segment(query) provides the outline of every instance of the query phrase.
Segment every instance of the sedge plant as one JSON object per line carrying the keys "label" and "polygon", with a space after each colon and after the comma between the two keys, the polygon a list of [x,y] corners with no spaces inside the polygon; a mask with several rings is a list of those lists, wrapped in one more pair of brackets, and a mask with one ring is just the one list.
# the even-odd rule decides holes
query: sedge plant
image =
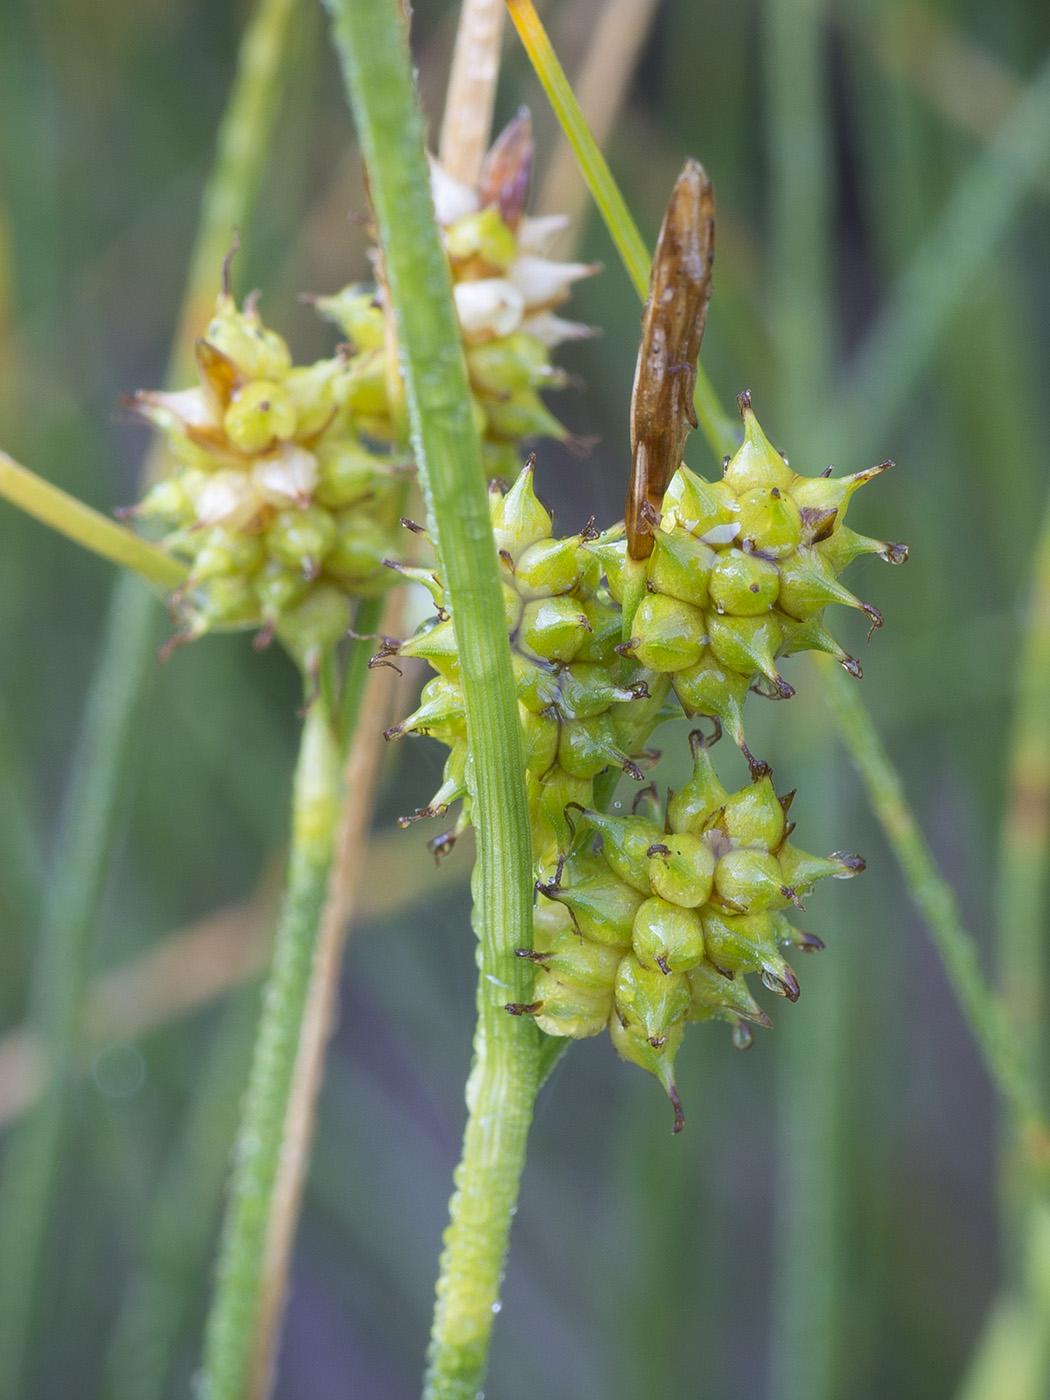
{"label": "sedge plant", "polygon": [[[537,392],[561,381],[548,350],[581,330],[553,314],[572,280],[594,269],[544,259],[541,230],[523,214],[532,140],[521,116],[497,143],[476,186],[427,169],[402,22],[396,4],[332,3],[333,27],[366,160],[378,242],[377,289],[352,288],[318,303],[348,340],[332,357],[297,369],[251,298],[238,308],[227,258],[218,303],[196,346],[197,386],[137,393],[133,408],[164,433],[177,467],[133,509],[153,540],[87,514],[8,462],[0,490],[173,595],[174,647],[210,631],[244,627],[285,647],[303,675],[304,730],[294,792],[288,883],[244,1111],[205,1349],[202,1389],[210,1398],[265,1394],[272,1374],[274,1320],[262,1300],[284,1284],[265,1275],[290,1114],[345,797],[341,769],[363,702],[365,642],[344,638],[379,626],[379,598],[407,576],[429,588],[437,615],[407,640],[384,640],[376,661],[418,656],[435,669],[420,706],[388,735],[433,734],[450,749],[441,789],[414,815],[437,816],[462,803],[441,852],[470,824],[478,837],[474,919],[480,976],[468,1122],[442,1264],[426,1391],[430,1397],[473,1397],[481,1384],[536,1091],[565,1041],[609,1031],[617,1050],[661,1081],[679,1131],[684,1114],[673,1062],[688,1021],[724,1020],[741,1046],[768,1018],[744,978],[794,1001],[800,986],[786,955],[822,946],[786,916],[819,878],[853,876],[864,864],[853,854],[811,857],[791,841],[790,795],[777,796],[769,766],[747,741],[744,707],[752,690],[781,701],[793,696],[779,658],[813,649],[850,674],[827,683],[843,733],[933,927],[992,1073],[1016,1113],[1031,1171],[1045,1166],[1045,1131],[1032,1071],[978,965],[870,724],[852,696],[860,667],[823,625],[829,603],[861,609],[875,628],[882,616],[837,579],[861,555],[903,563],[904,547],[859,535],[842,522],[852,493],[888,463],[843,477],[798,474],[769,443],[744,393],[739,431],[697,368],[713,251],[713,195],[702,167],[690,161],[675,189],[653,264],[574,108],[527,0],[509,5],[579,150],[633,281],[650,292],[632,408],[633,475],[624,526],[587,523],[561,540],[536,491],[543,463],[519,473],[522,436],[568,437]],[[664,804],[642,787],[655,725],[682,712],[694,720],[692,778]],[[681,463],[688,427],[700,425],[724,467],[720,481],[704,481]],[[741,750],[751,781],[732,792],[715,772],[710,750],[722,732]],[[408,498],[410,462],[419,471],[425,520],[410,558],[397,522]],[[621,772],[639,783],[640,805],[628,818],[608,808]]]}

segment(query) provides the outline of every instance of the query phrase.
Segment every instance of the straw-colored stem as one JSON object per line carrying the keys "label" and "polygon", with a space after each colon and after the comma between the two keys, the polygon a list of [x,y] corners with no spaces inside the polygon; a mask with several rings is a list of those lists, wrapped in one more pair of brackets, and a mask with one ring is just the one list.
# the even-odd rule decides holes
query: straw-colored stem
{"label": "straw-colored stem", "polygon": [[479,938],[478,1023],[467,1095],[469,1114],[442,1261],[426,1391],[431,1400],[472,1400],[480,1389],[537,1085],[538,1031],[529,1018],[508,1016],[504,1005],[527,996],[527,975],[515,949],[531,946],[532,864],[522,738],[486,490],[446,260],[434,223],[422,142],[422,124],[411,83],[408,57],[392,0],[362,6],[352,0],[330,0],[336,39],[364,153],[395,314],[417,460],[455,629],[472,762],[470,780],[478,858],[474,873],[475,927]]}
{"label": "straw-colored stem", "polygon": [[471,188],[477,184],[489,142],[499,69],[504,16],[503,0],[463,0],[460,16],[439,142],[438,156],[447,173]]}

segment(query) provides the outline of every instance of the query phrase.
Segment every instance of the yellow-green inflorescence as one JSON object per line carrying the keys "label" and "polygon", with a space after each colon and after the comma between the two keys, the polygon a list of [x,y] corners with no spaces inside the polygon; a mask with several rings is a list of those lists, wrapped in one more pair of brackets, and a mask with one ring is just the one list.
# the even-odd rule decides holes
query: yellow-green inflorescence
{"label": "yellow-green inflorescence", "polygon": [[135,513],[159,518],[173,527],[162,542],[191,563],[189,578],[175,601],[185,641],[215,628],[259,628],[265,636],[276,633],[307,668],[347,631],[349,597],[370,595],[388,588],[392,576],[383,564],[396,539],[399,463],[361,433],[355,395],[355,354],[339,354],[306,367],[294,367],[285,340],[262,324],[252,298],[239,310],[225,285],[204,336],[196,344],[199,386],[175,393],[141,391],[134,400],[139,413],[165,432],[176,465],[173,474],[154,485]]}
{"label": "yellow-green inflorescence", "polygon": [[[601,583],[601,563],[588,546],[598,537],[592,526],[567,539],[552,538],[552,517],[534,493],[531,463],[508,490],[498,482],[490,487],[493,529],[498,552],[526,752],[526,773],[535,860],[539,871],[551,869],[571,838],[571,825],[565,814],[567,803],[591,804],[595,777],[613,765],[640,779],[650,756],[643,748],[670,688],[666,680],[616,655],[622,632],[621,612]],[[469,823],[466,722],[452,619],[446,608],[439,573],[403,569],[430,588],[440,613],[408,641],[386,649],[378,660],[394,655],[425,658],[438,674],[424,686],[420,708],[387,735],[426,734],[444,741],[450,748],[441,788],[416,817],[438,816],[460,798],[464,803],[455,829],[436,843],[443,848]]]}
{"label": "yellow-green inflorescence", "polygon": [[[431,159],[431,192],[451,271],[453,296],[463,340],[474,413],[489,477],[510,477],[520,469],[522,439],[547,436],[576,447],[579,443],[549,410],[539,393],[565,386],[569,378],[551,362],[550,352],[558,344],[594,334],[588,326],[561,318],[554,312],[568,299],[573,282],[599,271],[599,264],[555,261],[545,255],[550,242],[568,222],[565,216],[530,217],[524,213],[534,152],[529,113],[523,108],[496,140],[484,162],[477,187],[469,187],[450,176],[436,159]],[[334,297],[314,299],[319,311],[337,324],[362,353],[355,359],[355,389],[368,432],[386,440],[404,436],[405,406],[392,322],[382,316],[387,302],[381,258],[375,254],[378,288],[376,294],[352,285]]]}
{"label": "yellow-green inflorescence", "polygon": [[669,798],[663,825],[643,816],[618,817],[583,808],[574,815],[586,841],[538,891],[557,907],[537,910],[534,950],[521,952],[537,964],[534,1002],[512,1010],[532,1014],[547,1033],[582,1038],[607,1028],[620,1055],[650,1071],[661,1081],[674,1105],[676,1132],[683,1120],[672,1067],[687,1021],[724,1020],[732,1026],[734,1042],[744,1048],[752,1042],[748,1023],[771,1024],[746,986],[745,975],[756,972],[768,988],[795,1001],[799,984],[781,949],[820,949],[821,941],[792,927],[783,913],[824,876],[847,878],[865,868],[859,856],[837,853],[825,859],[809,855],[791,844],[787,811],[792,797],[778,798],[768,773],[730,795],[717,778],[701,731],[693,731],[694,772],[687,786]]}
{"label": "yellow-green inflorescence", "polygon": [[[217,628],[255,628],[281,639],[308,671],[347,630],[349,599],[377,595],[397,580],[383,562],[396,551],[408,428],[394,326],[377,253],[377,289],[349,286],[335,296],[311,298],[319,312],[338,326],[347,339],[332,357],[295,367],[285,340],[262,323],[253,296],[239,310],[230,292],[230,258],[213,318],[196,346],[198,385],[176,393],[140,391],[131,402],[137,413],[165,433],[176,467],[130,514],[163,522],[165,546],[190,562],[190,577],[173,602],[182,624],[176,643]],[[524,212],[533,149],[528,114],[522,111],[501,135],[487,157],[477,190],[459,184],[432,162],[432,191],[449,258],[477,422],[491,474],[520,463],[522,438],[544,435],[571,442],[571,436],[545,406],[538,391],[566,382],[550,361],[551,347],[591,332],[554,314],[575,280],[596,270],[595,265],[553,262],[542,254],[564,219],[529,219]]]}
{"label": "yellow-green inflorescence", "polygon": [[[676,1131],[683,1121],[672,1068],[687,1021],[718,1019],[730,1023],[737,1046],[750,1044],[749,1023],[770,1024],[744,981],[753,972],[773,991],[796,1000],[799,984],[782,950],[820,948],[820,940],[793,927],[784,913],[827,874],[846,879],[864,868],[857,855],[809,856],[790,843],[789,798],[777,798],[768,767],[746,749],[741,711],[748,690],[784,699],[794,693],[777,669],[778,657],[810,648],[830,652],[856,677],[861,669],[835,642],[821,620],[830,601],[861,608],[876,627],[882,617],[838,583],[838,574],[861,553],[901,563],[907,549],[858,535],[842,522],[849,499],[882,466],[844,478],[801,476],[770,446],[743,394],[744,442],[713,485],[682,466],[669,484],[649,559],[629,561],[622,527],[555,540],[550,515],[534,494],[531,463],[508,491],[493,487],[492,508],[523,727],[538,892],[534,948],[521,953],[538,964],[534,999],[507,1009],[534,1016],[547,1034],[582,1038],[607,1028],[619,1053],[657,1076],[674,1102]],[[638,778],[653,756],[645,746],[658,722],[684,711],[731,733],[750,763],[752,782],[736,793],[726,792],[710,764],[710,741],[693,732],[693,778],[667,802],[664,819],[608,816],[595,801],[595,779],[612,767]],[[380,654],[424,657],[436,671],[416,712],[389,734],[432,734],[450,747],[442,787],[416,816],[437,816],[456,800],[465,802],[454,830],[434,844],[441,850],[469,821],[466,731],[453,628],[438,574],[414,571],[434,595],[439,615],[409,640]]]}
{"label": "yellow-green inflorescence", "polygon": [[843,524],[847,506],[855,490],[893,464],[888,462],[843,478],[800,476],[768,442],[753,412],[748,393],[738,399],[745,427],[744,444],[725,464],[722,480],[710,484],[682,465],[666,491],[651,555],[639,565],[627,559],[626,540],[617,540],[601,549],[611,594],[625,609],[623,653],[670,679],[686,714],[714,715],[725,725],[757,774],[764,768],[747,750],[741,711],[748,690],[781,700],[795,693],[776,666],[779,657],[807,650],[827,651],[857,678],[862,673],[858,661],[846,653],[823,625],[823,611],[830,602],[863,609],[873,628],[882,627],[882,615],[839,583],[838,576],[858,555],[875,554],[894,565],[907,559],[907,546],[866,538]]}

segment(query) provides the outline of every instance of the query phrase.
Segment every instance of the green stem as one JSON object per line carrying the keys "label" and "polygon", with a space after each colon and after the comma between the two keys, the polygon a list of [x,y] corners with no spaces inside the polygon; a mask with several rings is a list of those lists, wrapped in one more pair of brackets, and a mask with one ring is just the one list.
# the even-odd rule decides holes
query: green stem
{"label": "green stem", "polygon": [[398,328],[416,454],[455,626],[472,760],[471,787],[478,851],[474,880],[476,930],[479,936],[478,1021],[468,1095],[469,1116],[442,1261],[426,1391],[431,1400],[472,1400],[480,1388],[537,1085],[539,1033],[527,1018],[508,1017],[504,1004],[527,997],[527,974],[514,949],[531,945],[531,843],[524,783],[523,747],[479,445],[471,418],[468,386],[445,257],[434,225],[422,130],[395,0],[329,0],[339,52],[365,157]]}
{"label": "green stem", "polygon": [[[1037,544],[1031,594],[1018,669],[1016,707],[1010,736],[1006,801],[1002,825],[996,902],[999,981],[1007,1013],[1020,1039],[1027,1069],[1045,1089],[1046,925],[1046,887],[1050,834],[1050,729],[1046,700],[1050,687],[1050,513],[1048,509]],[[1007,1230],[1007,1285],[986,1323],[960,1393],[960,1400],[1032,1400],[1046,1393],[1050,1359],[1050,1212],[1042,1188],[1012,1133],[1003,1144],[1001,1192]]]}
{"label": "green stem", "polygon": [[1040,1097],[1029,1073],[1018,1041],[1001,1002],[981,972],[977,946],[960,919],[954,891],[940,873],[885,750],[851,680],[822,656],[814,662],[824,673],[825,691],[849,752],[862,777],[876,815],[904,872],[910,891],[929,928],[954,991],[976,1041],[988,1073],[1014,1115],[1034,1166],[1045,1176],[1050,1156],[1050,1135],[1041,1114]]}
{"label": "green stem", "polygon": [[[12,1139],[0,1184],[0,1393],[13,1400],[23,1395],[23,1372],[68,1110],[66,1085],[72,1065],[89,943],[99,907],[116,811],[116,799],[133,729],[132,715],[156,650],[159,616],[154,599],[134,576],[122,573],[115,586],[98,665],[87,702],[64,806],[64,815],[46,885],[48,894],[32,976],[31,1020],[57,1073],[43,1102],[21,1122]],[[288,26],[298,0],[260,0],[244,39],[214,167],[204,196],[195,253],[184,301],[186,309],[172,361],[173,371],[189,360],[193,337],[209,313],[222,257],[229,244],[231,227],[246,219],[257,187],[261,161],[276,114],[281,63]]]}
{"label": "green stem", "polygon": [[235,1153],[235,1165],[220,1246],[216,1290],[207,1324],[200,1395],[208,1400],[244,1400],[256,1340],[263,1260],[285,1132],[288,1100],[294,1074],[340,810],[340,753],[328,710],[319,696],[310,707],[304,726],[294,786],[291,848],[284,902],[253,1055],[253,1063]]}
{"label": "green stem", "polygon": [[1016,707],[1009,745],[1007,797],[1002,829],[997,897],[1000,976],[1003,996],[1015,1029],[1024,1042],[1026,1063],[1031,1074],[1045,1074],[1046,956],[1047,873],[1050,856],[1050,713],[1046,704],[1050,689],[1050,512],[1048,508],[1037,545],[1031,593],[1018,670]]}
{"label": "green stem", "polygon": [[29,514],[91,551],[139,575],[145,582],[165,591],[172,590],[185,581],[189,567],[13,460],[6,453],[0,452],[0,495]]}

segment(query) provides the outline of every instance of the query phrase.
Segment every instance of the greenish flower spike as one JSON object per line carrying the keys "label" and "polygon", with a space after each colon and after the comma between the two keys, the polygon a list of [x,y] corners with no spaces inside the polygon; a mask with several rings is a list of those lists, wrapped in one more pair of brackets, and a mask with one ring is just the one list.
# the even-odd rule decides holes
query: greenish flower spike
{"label": "greenish flower spike", "polygon": [[782,950],[812,951],[823,946],[820,940],[793,927],[784,914],[824,877],[849,878],[864,869],[864,860],[853,854],[813,857],[791,844],[792,825],[786,820],[791,798],[778,798],[767,773],[732,795],[724,790],[711,765],[709,744],[698,731],[693,733],[694,772],[687,787],[669,799],[663,826],[643,816],[617,817],[586,808],[566,814],[585,839],[538,890],[560,910],[538,910],[535,949],[520,953],[537,965],[533,1002],[507,1007],[515,1014],[532,1014],[545,1033],[576,1038],[597,1034],[607,1026],[619,1054],[657,1076],[674,1104],[676,1132],[684,1120],[672,1069],[687,1021],[720,1019],[731,1025],[734,1043],[743,1049],[751,1043],[750,1024],[771,1024],[744,982],[754,973],[768,989],[795,1001],[800,985]]}
{"label": "greenish flower spike", "polygon": [[[540,391],[563,387],[567,376],[550,362],[550,351],[561,342],[593,335],[590,327],[562,319],[555,311],[567,300],[573,282],[599,271],[599,264],[554,261],[545,255],[551,240],[568,222],[560,215],[532,219],[524,213],[534,152],[529,112],[523,108],[496,140],[486,158],[476,189],[457,181],[433,158],[430,167],[435,213],[447,250],[477,424],[489,476],[511,479],[520,471],[522,438],[546,437],[583,447],[546,407]],[[389,303],[378,258],[379,291],[374,295],[354,285],[333,297],[317,299],[318,310],[338,324],[357,349],[354,396],[371,434],[385,441],[403,437],[405,412],[394,336],[383,311]]]}
{"label": "greenish flower spike", "polygon": [[189,578],[174,596],[174,608],[183,625],[169,647],[217,628],[258,628],[264,641],[275,633],[307,671],[314,671],[322,654],[346,633],[349,598],[379,594],[393,579],[383,560],[394,549],[399,463],[371,449],[354,406],[355,357],[339,355],[307,367],[294,367],[285,340],[263,325],[252,297],[239,310],[230,294],[228,258],[215,313],[196,349],[199,385],[176,393],[140,391],[131,402],[140,416],[164,432],[176,464],[174,474],[156,484],[130,515],[164,522],[163,546],[190,564]]}
{"label": "greenish flower spike", "polygon": [[[777,669],[779,657],[807,648],[830,652],[856,677],[861,667],[830,637],[821,620],[829,602],[859,607],[876,627],[882,616],[837,582],[841,571],[861,553],[902,563],[907,548],[858,535],[843,522],[852,493],[889,463],[841,479],[802,477],[771,447],[743,393],[744,440],[716,484],[701,480],[680,461],[691,417],[691,367],[702,337],[713,251],[713,193],[701,166],[689,161],[675,189],[658,243],[632,402],[633,471],[625,522],[600,535],[592,525],[568,540],[553,537],[551,516],[534,493],[532,462],[509,489],[491,488],[494,547],[500,561],[526,755],[534,860],[539,894],[534,947],[518,954],[536,964],[533,1000],[507,1005],[513,1015],[531,1015],[547,1035],[580,1038],[608,1029],[618,1053],[658,1077],[674,1106],[676,1132],[684,1122],[673,1065],[687,1021],[723,1020],[740,1048],[752,1043],[752,1024],[771,1024],[745,982],[754,973],[767,989],[795,1001],[800,986],[784,950],[813,951],[823,943],[792,925],[786,915],[822,877],[848,878],[865,867],[856,855],[811,856],[791,843],[790,797],[777,797],[768,768],[746,748],[741,710],[750,689],[780,699],[795,693]],[[467,731],[451,611],[437,571],[397,567],[429,588],[438,614],[406,642],[387,644],[374,663],[399,655],[424,658],[437,673],[423,690],[420,707],[387,735],[430,734],[449,747],[442,787],[414,818],[438,816],[455,800],[464,803],[453,829],[432,844],[443,854],[470,820]],[[663,818],[609,815],[596,802],[595,779],[616,767],[640,780],[653,752],[645,746],[658,723],[683,711],[713,721],[713,739],[693,733],[693,774],[680,791],[669,796]],[[733,794],[725,789],[711,763],[710,745],[726,729],[749,760],[752,782]],[[486,222],[464,244],[474,248],[493,233]]]}
{"label": "greenish flower spike", "polygon": [[[779,672],[778,658],[805,650],[821,650],[834,656],[850,674],[860,677],[860,663],[843,650],[823,624],[824,607],[835,602],[863,610],[873,629],[883,625],[881,613],[838,582],[839,573],[860,554],[874,554],[895,565],[907,559],[907,546],[866,538],[843,524],[847,506],[855,490],[893,464],[888,462],[843,478],[802,476],[769,444],[745,393],[737,399],[745,426],[744,442],[734,457],[726,459],[722,481],[709,484],[682,464],[672,478],[652,524],[652,550],[645,560],[631,560],[627,538],[607,541],[598,548],[613,598],[625,606],[625,638],[620,651],[654,672],[669,676],[686,714],[714,716],[729,730],[758,776],[765,768],[746,749],[742,706],[749,689],[776,699],[788,699],[795,691]],[[644,589],[633,583],[639,569],[644,570]]]}
{"label": "greenish flower spike", "polygon": [[[526,752],[534,857],[538,871],[550,870],[572,837],[564,812],[568,803],[592,804],[596,776],[614,766],[639,779],[650,756],[643,747],[667,696],[669,684],[637,664],[622,664],[616,650],[622,631],[620,611],[602,585],[600,564],[587,545],[597,536],[592,526],[566,540],[552,537],[552,517],[535,495],[531,461],[508,491],[494,482],[490,492],[493,528],[500,563]],[[402,569],[427,583],[441,611],[406,642],[388,645],[375,661],[385,661],[394,655],[425,658],[438,674],[424,688],[419,708],[387,735],[428,734],[450,746],[443,784],[427,806],[403,822],[441,815],[453,801],[462,799],[463,807],[453,831],[437,840],[443,852],[471,820],[466,780],[467,738],[452,619],[437,575]]]}

